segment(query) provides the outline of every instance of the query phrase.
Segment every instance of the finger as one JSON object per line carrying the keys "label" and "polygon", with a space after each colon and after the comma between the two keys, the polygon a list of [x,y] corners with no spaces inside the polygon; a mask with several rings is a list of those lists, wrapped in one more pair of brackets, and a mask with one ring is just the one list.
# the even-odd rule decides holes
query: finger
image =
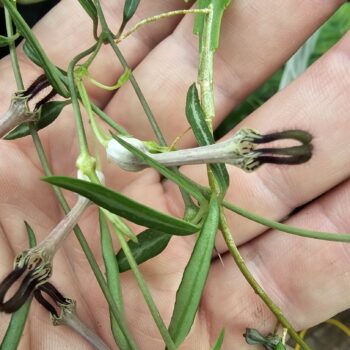
{"label": "finger", "polygon": [[[288,57],[337,9],[343,1],[330,1],[319,7],[319,1],[297,2],[290,0],[284,2],[282,7],[276,1],[238,0],[233,2],[224,14],[220,47],[216,55],[214,77],[215,84],[216,114],[215,122],[219,123],[232,109],[241,100],[257,87],[285,62]],[[177,136],[187,129],[188,125],[184,115],[184,107],[187,89],[197,78],[198,57],[197,52],[197,44],[198,38],[192,35],[193,15],[187,15],[173,33],[152,50],[136,69],[134,73],[155,116],[169,143]],[[107,113],[115,115],[129,132],[141,139],[146,140],[154,137],[146,117],[130,85],[126,85],[115,95],[106,108]],[[193,145],[193,137],[187,137],[182,145]]]}
{"label": "finger", "polygon": [[[322,322],[334,315],[348,308],[350,304],[348,289],[350,284],[349,265],[349,257],[350,247],[348,243],[330,242],[294,236],[275,231],[269,231],[265,234],[241,247],[240,251],[246,262],[249,269],[275,303],[280,306],[284,314],[298,331]],[[272,332],[276,323],[276,319],[250,287],[227,253],[224,258],[224,268],[219,262],[215,262],[211,269],[204,296],[203,309],[203,314],[210,322],[212,334],[218,334],[222,326],[226,329],[225,342],[234,348],[245,349],[250,349],[244,342],[242,335],[246,327],[256,328],[265,333]],[[348,205],[350,197],[350,182],[349,180],[321,198],[287,221],[287,224],[304,227],[309,226],[316,230],[326,230],[332,232],[348,232],[349,224]],[[236,237],[236,229],[232,234]]]}
{"label": "finger", "polygon": [[[350,107],[350,100],[348,94],[350,83],[346,73],[349,68],[350,40],[349,33],[340,43],[314,65],[302,76],[284,90],[277,94],[238,126],[235,131],[242,127],[251,127],[264,134],[276,131],[291,129],[301,129],[310,132],[313,136],[314,151],[312,159],[304,164],[292,166],[272,165],[264,165],[253,173],[247,174],[236,168],[228,166],[231,182],[226,198],[240,206],[248,210],[279,221],[295,208],[317,197],[341,182],[349,176],[350,154],[347,131],[349,127],[348,111]],[[229,221],[230,227],[235,228],[237,244],[242,244],[263,231],[265,228],[234,214],[229,214]],[[169,182],[165,185],[172,210],[178,213],[182,212],[182,201],[176,187]],[[196,181],[205,183],[206,175],[203,167],[186,167],[182,170]],[[225,252],[225,245],[222,240],[218,244],[218,249]]]}

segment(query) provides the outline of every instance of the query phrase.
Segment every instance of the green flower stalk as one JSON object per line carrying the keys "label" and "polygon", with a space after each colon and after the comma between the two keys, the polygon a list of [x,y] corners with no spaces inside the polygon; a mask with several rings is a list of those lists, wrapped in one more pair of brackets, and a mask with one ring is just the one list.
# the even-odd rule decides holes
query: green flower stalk
{"label": "green flower stalk", "polygon": [[[247,172],[253,171],[263,164],[267,163],[284,164],[299,164],[305,162],[311,158],[312,154],[312,147],[311,143],[312,137],[309,133],[299,130],[293,130],[270,134],[262,135],[251,129],[245,128],[240,130],[228,140],[212,145],[180,150],[160,153],[152,153],[145,143],[137,139],[121,136],[121,138],[140,150],[148,156],[165,166],[170,167],[186,165],[220,163],[224,163],[234,165]],[[108,158],[123,169],[129,171],[140,171],[148,166],[138,157],[126,149],[116,140],[112,138],[109,142],[106,148]],[[257,148],[258,145],[286,139],[296,140],[300,145],[282,148]]]}

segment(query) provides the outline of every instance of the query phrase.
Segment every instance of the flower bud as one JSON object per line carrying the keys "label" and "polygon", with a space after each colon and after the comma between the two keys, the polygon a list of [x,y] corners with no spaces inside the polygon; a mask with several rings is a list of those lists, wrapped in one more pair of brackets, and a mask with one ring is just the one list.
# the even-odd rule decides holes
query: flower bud
{"label": "flower bud", "polygon": [[[142,170],[148,167],[139,158],[122,146],[119,142],[114,139],[111,139],[108,144],[106,148],[107,156],[110,160],[116,164],[122,169],[127,171],[134,172]],[[125,137],[124,135],[119,137],[123,139],[144,153],[151,155],[148,151],[146,147],[143,142],[135,138]]]}

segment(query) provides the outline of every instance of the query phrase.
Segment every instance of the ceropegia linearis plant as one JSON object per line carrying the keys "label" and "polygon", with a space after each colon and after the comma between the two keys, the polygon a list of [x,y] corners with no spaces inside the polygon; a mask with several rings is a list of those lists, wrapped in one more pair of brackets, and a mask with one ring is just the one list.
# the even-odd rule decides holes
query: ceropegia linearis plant
{"label": "ceropegia linearis plant", "polygon": [[[9,46],[13,71],[17,85],[7,111],[0,117],[0,135],[4,142],[12,142],[30,135],[39,158],[46,185],[50,184],[65,214],[36,244],[31,227],[26,224],[31,244],[29,249],[17,251],[13,270],[8,272],[0,284],[0,311],[13,315],[0,349],[17,348],[33,298],[49,312],[53,324],[68,326],[97,349],[138,349],[144,347],[135,325],[131,327],[128,312],[142,302],[141,313],[147,309],[157,346],[173,350],[183,346],[196,325],[196,320],[211,267],[219,250],[215,247],[221,236],[226,244],[226,249],[249,284],[274,316],[282,332],[271,330],[268,335],[262,334],[256,324],[247,324],[244,336],[247,344],[263,346],[267,349],[288,350],[286,341],[289,336],[301,349],[310,350],[309,346],[284,314],[282,305],[277,305],[247,266],[232,235],[227,210],[268,227],[295,235],[322,240],[350,242],[350,235],[301,229],[265,218],[229,202],[225,197],[230,188],[230,169],[234,166],[240,171],[253,174],[271,163],[276,168],[304,166],[312,158],[314,146],[312,131],[298,127],[264,132],[245,126],[233,132],[224,140],[216,140],[214,136],[218,107],[215,99],[216,83],[214,71],[225,15],[233,5],[230,0],[198,0],[192,8],[185,2],[178,8],[153,14],[139,21],[134,14],[150,5],[139,1],[125,0],[119,14],[106,13],[99,0],[78,0],[82,13],[89,19],[91,39],[81,52],[76,52],[65,67],[57,67],[16,8],[16,1],[1,0],[6,12],[7,37],[0,37],[0,44]],[[178,150],[176,141],[169,146],[146,98],[133,70],[135,63],[129,65],[121,50],[123,45],[147,29],[186,16],[193,18],[197,52],[196,79],[187,86],[186,101],[182,101],[184,114],[197,145]],[[52,271],[59,271],[59,252],[69,255],[69,235],[73,229],[105,300],[100,302],[108,306],[104,316],[110,325],[101,333],[110,335],[107,342],[79,316],[80,303],[60,293],[59,278],[51,283]],[[183,217],[173,215],[162,206],[151,206],[129,196],[118,189],[118,177],[126,172],[141,172],[150,167],[156,175],[175,184],[181,193],[184,210]],[[52,169],[59,169],[53,156],[47,157],[41,139],[41,129],[58,127],[60,114],[71,107],[78,149],[74,151],[74,163],[79,175],[75,179],[67,169],[54,177]],[[154,133],[154,139],[140,139],[133,135],[135,129],[121,126],[93,95],[111,96],[127,85],[132,86]],[[143,268],[172,250],[178,241],[191,243],[191,251],[187,255],[177,282],[163,281],[175,289],[169,297],[171,308],[165,308],[148,270]],[[319,31],[287,63],[280,85],[281,89],[304,70],[316,44]],[[42,71],[30,84],[24,85],[14,40],[24,38],[23,52]],[[107,84],[100,79],[94,67],[103,61],[105,48],[113,52],[113,64],[120,62],[122,69],[117,79]],[[208,186],[201,185],[184,174],[184,166],[206,165]],[[87,211],[94,225],[83,225],[100,245],[91,247],[77,224],[84,219]],[[231,325],[222,324],[210,345],[215,350],[222,348],[225,341],[224,328]],[[70,208],[60,188],[76,193],[74,205]],[[103,262],[105,273],[101,269],[97,260]],[[29,0],[21,3],[34,3],[39,1]],[[69,137],[62,132],[61,138]]]}

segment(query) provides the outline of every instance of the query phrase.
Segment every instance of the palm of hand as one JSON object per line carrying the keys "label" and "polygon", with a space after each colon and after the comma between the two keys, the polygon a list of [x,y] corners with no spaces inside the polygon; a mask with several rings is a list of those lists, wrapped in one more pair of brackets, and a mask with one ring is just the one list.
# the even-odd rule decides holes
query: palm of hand
{"label": "palm of hand", "polygon": [[[294,225],[302,226],[312,220],[312,228],[333,231],[346,231],[341,203],[346,200],[349,187],[346,182],[333,189],[348,177],[347,166],[350,159],[347,146],[332,161],[332,169],[325,167],[333,153],[347,144],[345,111],[349,110],[349,100],[344,93],[350,82],[341,76],[348,62],[338,68],[349,41],[349,35],[338,47],[304,76],[244,122],[263,132],[278,128],[307,128],[321,141],[310,164],[289,168],[268,167],[248,176],[230,167],[231,180],[228,198],[244,207],[276,219],[281,219],[297,206],[332,190],[288,220]],[[229,218],[237,241],[253,273],[298,329],[320,322],[347,307],[349,302],[344,291],[349,284],[346,266],[348,250],[341,244],[292,237],[270,231],[232,214]],[[218,120],[276,69],[315,28],[336,9],[340,2],[336,0],[307,16],[310,5],[288,1],[277,16],[274,1],[261,3],[253,0],[248,2],[236,0],[225,19],[223,36],[216,69]],[[179,19],[173,18],[148,28],[120,46],[131,66],[136,67],[135,74],[169,141],[187,128],[183,110],[186,89],[196,79],[195,50],[195,38],[189,38],[193,19],[187,18],[178,23]],[[35,230],[38,240],[42,240],[63,215],[49,186],[39,181],[42,172],[30,138],[14,142],[1,141],[1,160],[0,214],[2,231],[0,237],[1,275],[5,275],[12,267],[14,255],[26,247],[23,221],[27,220]],[[222,327],[226,328],[225,348],[246,348],[242,336],[245,327],[254,327],[269,333],[275,325],[274,318],[250,288],[226,254],[224,242],[218,237],[217,247],[224,257],[225,267],[214,260],[196,322],[183,348],[208,349]],[[99,333],[108,344],[112,344],[107,305],[73,234],[55,257],[53,283],[67,296],[77,300],[79,316]],[[66,66],[70,58],[90,45],[90,20],[71,1],[63,1],[36,27],[36,34],[56,64]],[[193,245],[193,238],[174,237],[163,254],[142,266],[142,271],[165,322],[170,320],[176,291]],[[178,215],[182,213],[180,196],[173,184],[160,182],[160,177],[152,170],[130,175],[106,163],[104,167],[108,185],[152,207]],[[75,176],[74,164],[78,151],[72,112],[67,108],[54,125],[40,134],[55,174]],[[130,133],[145,140],[154,138],[130,86],[126,85],[115,96],[89,86],[89,93],[104,110],[124,125]],[[131,273],[122,275],[127,318],[137,342],[145,349],[163,348],[162,342]],[[81,347],[82,339],[64,327],[53,328],[49,323],[47,313],[33,302],[30,319],[20,346],[25,349]],[[112,85],[121,72],[112,53],[105,49],[90,71],[99,80]],[[102,267],[96,210],[90,208],[80,221],[80,225],[98,261]],[[141,18],[184,6],[177,1],[159,1],[146,5],[141,3],[139,14]],[[8,85],[12,80],[9,59],[0,62],[3,110],[13,90]],[[105,1],[112,24],[120,17],[122,2],[112,5]],[[198,181],[205,182],[205,172],[200,166],[182,169]],[[322,139],[329,129],[326,117],[331,114],[337,118],[338,129],[326,140]],[[26,62],[23,66],[23,76],[28,83],[40,73]],[[297,20],[283,24],[277,32],[275,22],[287,16],[288,11],[298,12]],[[253,31],[246,26],[257,13],[266,21],[259,24],[261,32]],[[330,86],[328,94],[316,88],[324,82]],[[185,137],[183,146],[193,145],[193,138]],[[293,33],[295,42],[284,42]],[[305,91],[311,91],[312,97],[305,98]],[[313,174],[322,172],[316,182]],[[69,13],[80,13],[73,20]],[[339,297],[330,303],[333,293]],[[316,116],[319,123],[310,123]],[[60,31],[56,32],[56,24],[60,24]],[[75,198],[70,193],[71,205]],[[320,81],[315,88],[314,79]],[[262,43],[267,37],[271,41]]]}

